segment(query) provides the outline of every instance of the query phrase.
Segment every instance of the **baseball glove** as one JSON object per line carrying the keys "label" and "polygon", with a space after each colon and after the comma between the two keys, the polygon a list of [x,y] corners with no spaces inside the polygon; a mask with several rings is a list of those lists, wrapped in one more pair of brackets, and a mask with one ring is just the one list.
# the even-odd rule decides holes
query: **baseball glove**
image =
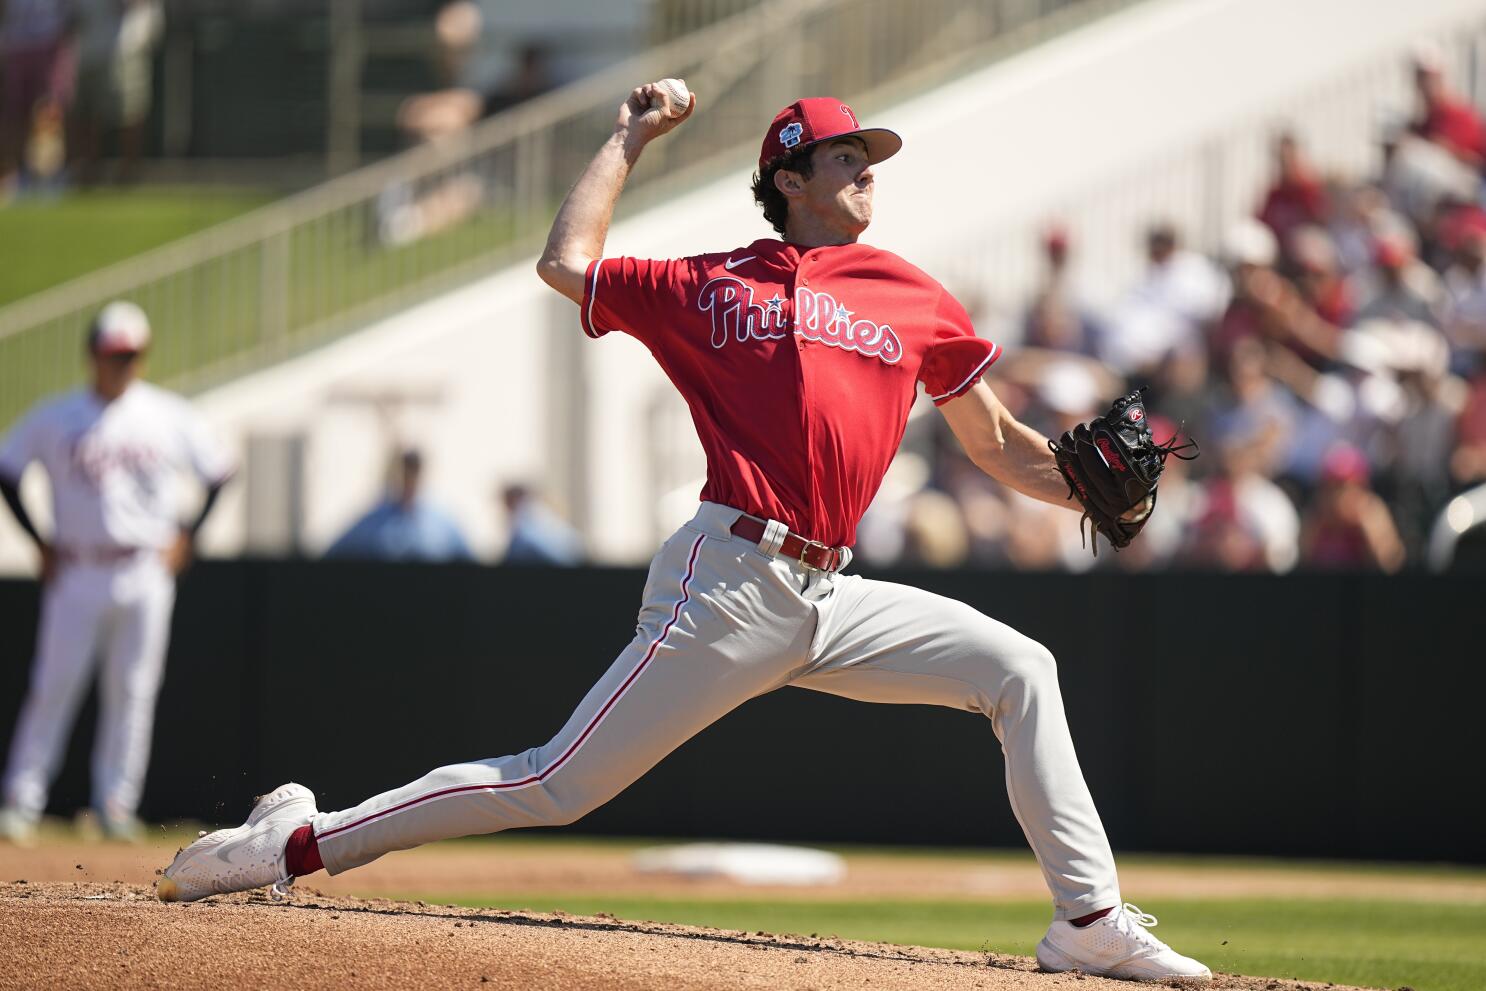
{"label": "baseball glove", "polygon": [[1114,401],[1107,413],[1064,433],[1057,441],[1048,441],[1058,468],[1070,487],[1069,498],[1077,498],[1084,510],[1080,523],[1081,536],[1086,520],[1093,528],[1093,552],[1097,557],[1098,537],[1101,533],[1116,550],[1127,546],[1142,529],[1155,506],[1157,488],[1168,455],[1187,461],[1199,456],[1195,440],[1175,445],[1176,435],[1160,445],[1154,441],[1144,408],[1144,388]]}

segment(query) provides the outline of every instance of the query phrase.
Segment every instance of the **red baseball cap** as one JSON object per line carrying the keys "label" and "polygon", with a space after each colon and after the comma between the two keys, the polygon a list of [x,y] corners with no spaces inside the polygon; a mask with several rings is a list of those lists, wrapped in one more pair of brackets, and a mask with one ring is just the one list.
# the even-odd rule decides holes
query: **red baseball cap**
{"label": "red baseball cap", "polygon": [[829,97],[813,97],[797,101],[778,113],[764,136],[759,162],[760,171],[772,159],[824,140],[847,136],[858,137],[865,143],[870,164],[876,164],[896,154],[902,147],[902,138],[893,131],[880,128],[862,128],[854,111],[842,101]]}

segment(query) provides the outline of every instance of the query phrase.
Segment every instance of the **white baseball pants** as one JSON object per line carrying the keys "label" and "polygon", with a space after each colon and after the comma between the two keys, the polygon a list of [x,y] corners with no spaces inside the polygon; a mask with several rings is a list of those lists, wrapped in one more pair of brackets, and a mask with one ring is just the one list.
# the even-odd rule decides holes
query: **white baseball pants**
{"label": "white baseball pants", "polygon": [[687,739],[749,699],[789,684],[865,701],[934,704],[985,714],[1002,744],[1010,802],[1044,872],[1060,920],[1121,903],[1112,853],[1080,770],[1065,719],[1053,657],[1044,647],[964,604],[914,588],[856,577],[812,572],[796,562],[768,557],[753,543],[728,532],[739,512],[705,502],[696,517],[664,544],[650,567],[636,636],[549,743],[516,755],[442,767],[413,782],[344,811],[317,814],[312,823],[323,862],[332,875],[369,862],[384,854],[445,838],[572,822],[611,799]]}
{"label": "white baseball pants", "polygon": [[158,554],[146,551],[118,564],[66,564],[43,593],[37,647],[29,688],[11,743],[3,784],[6,804],[31,819],[41,815],[79,707],[100,658],[100,718],[92,754],[92,804],[100,812],[116,819],[132,815],[139,806],[150,751],[155,705],[162,679],[175,591],[174,580]]}

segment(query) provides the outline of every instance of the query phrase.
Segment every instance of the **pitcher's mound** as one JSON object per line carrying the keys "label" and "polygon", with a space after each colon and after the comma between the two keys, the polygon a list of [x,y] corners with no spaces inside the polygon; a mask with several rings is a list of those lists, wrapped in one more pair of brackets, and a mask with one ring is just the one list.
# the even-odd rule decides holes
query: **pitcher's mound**
{"label": "pitcher's mound", "polygon": [[[126,988],[284,988],[411,987],[642,991],[658,989],[943,989],[1129,991],[1136,985],[1066,974],[1042,974],[1028,958],[821,938],[717,930],[598,917],[444,907],[414,903],[329,897],[301,887],[287,901],[271,901],[265,893],[225,896],[191,904],[160,904],[148,887],[120,884],[0,883],[0,987]],[[1320,985],[1221,976],[1212,987],[1275,991],[1319,991]]]}

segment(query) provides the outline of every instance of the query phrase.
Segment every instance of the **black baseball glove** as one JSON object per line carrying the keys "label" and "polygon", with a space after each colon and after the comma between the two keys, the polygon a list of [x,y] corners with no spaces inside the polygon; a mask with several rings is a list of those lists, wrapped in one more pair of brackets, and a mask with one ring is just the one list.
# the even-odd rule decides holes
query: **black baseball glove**
{"label": "black baseball glove", "polygon": [[1093,550],[1097,557],[1098,536],[1102,534],[1116,550],[1127,546],[1142,529],[1155,506],[1157,486],[1169,454],[1188,461],[1199,455],[1194,440],[1176,446],[1175,436],[1160,444],[1154,441],[1145,410],[1142,389],[1114,401],[1108,413],[1064,433],[1057,441],[1048,441],[1058,468],[1071,488],[1069,498],[1077,498],[1084,510],[1079,529],[1089,520],[1094,531]]}

